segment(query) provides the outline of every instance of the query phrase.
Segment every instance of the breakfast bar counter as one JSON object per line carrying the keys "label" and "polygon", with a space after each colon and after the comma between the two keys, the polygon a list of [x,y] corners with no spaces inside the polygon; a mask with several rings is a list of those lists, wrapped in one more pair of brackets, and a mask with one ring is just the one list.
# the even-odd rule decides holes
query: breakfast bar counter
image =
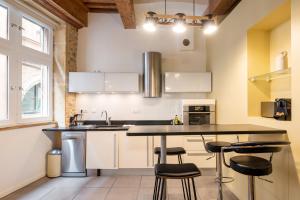
{"label": "breakfast bar counter", "polygon": [[[288,132],[285,130],[278,129],[267,127],[249,124],[206,124],[204,125],[165,125],[163,126],[159,125],[149,126],[136,126],[130,127],[127,133],[127,136],[161,136],[161,143],[160,147],[161,147],[160,163],[164,164],[166,162],[167,140],[167,136],[184,135],[188,136],[191,135],[229,135],[252,134],[285,134]],[[167,198],[166,182],[163,187],[163,194],[162,199],[166,200]],[[222,191],[222,185],[221,182],[218,186],[219,191]],[[219,193],[218,199],[221,200],[223,199],[221,193]]]}
{"label": "breakfast bar counter", "polygon": [[127,133],[127,136],[155,136],[188,135],[225,135],[248,134],[286,134],[286,130],[277,129],[273,128],[256,125],[248,124],[210,124],[208,125],[168,125],[160,126],[162,125],[146,126],[136,126],[130,127]]}

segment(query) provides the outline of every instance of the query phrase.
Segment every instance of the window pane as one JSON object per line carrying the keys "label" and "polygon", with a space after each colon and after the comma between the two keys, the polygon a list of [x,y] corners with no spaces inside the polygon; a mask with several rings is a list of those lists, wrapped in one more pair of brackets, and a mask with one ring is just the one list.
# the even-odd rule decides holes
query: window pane
{"label": "window pane", "polygon": [[22,29],[23,27],[22,34],[22,45],[33,49],[39,51],[46,53],[48,53],[47,40],[48,42],[48,29],[47,29],[40,25],[34,22],[23,17],[22,20]]}
{"label": "window pane", "polygon": [[44,117],[48,115],[48,70],[46,66],[26,63],[23,63],[22,68],[22,114],[23,118],[40,117]]}
{"label": "window pane", "polygon": [[8,27],[7,29],[8,19],[8,13],[7,8],[4,7],[0,5],[0,37],[6,39],[7,39]]}
{"label": "window pane", "polygon": [[6,55],[0,54],[0,120],[7,120],[8,118],[8,58]]}

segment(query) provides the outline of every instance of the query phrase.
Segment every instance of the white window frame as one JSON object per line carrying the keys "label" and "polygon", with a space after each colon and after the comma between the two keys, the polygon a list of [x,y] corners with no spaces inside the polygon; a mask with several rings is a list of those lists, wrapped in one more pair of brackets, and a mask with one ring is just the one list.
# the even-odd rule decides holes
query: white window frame
{"label": "white window frame", "polygon": [[[53,29],[50,25],[35,18],[30,16],[26,11],[9,4],[2,0],[0,0],[0,4],[8,8],[8,39],[0,38],[0,53],[7,55],[9,59],[9,64],[8,68],[9,72],[9,92],[8,120],[0,121],[0,126],[5,126],[17,124],[40,122],[51,121],[53,120]],[[22,118],[22,104],[21,100],[22,96],[22,62],[26,62],[39,65],[44,65],[48,67],[48,116],[29,118]],[[49,49],[46,53],[38,51],[22,45],[22,31],[16,27],[12,28],[10,24],[17,24],[18,26],[22,26],[22,17],[29,19],[42,26],[49,30],[48,43],[47,48]]]}

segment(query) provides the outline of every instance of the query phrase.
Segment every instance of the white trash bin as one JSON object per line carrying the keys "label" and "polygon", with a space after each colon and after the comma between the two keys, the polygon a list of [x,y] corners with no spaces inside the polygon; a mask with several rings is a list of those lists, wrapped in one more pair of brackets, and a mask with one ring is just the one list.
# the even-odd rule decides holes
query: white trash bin
{"label": "white trash bin", "polygon": [[47,176],[51,178],[53,178],[61,176],[61,157],[62,153],[61,150],[57,149],[53,149],[47,153]]}

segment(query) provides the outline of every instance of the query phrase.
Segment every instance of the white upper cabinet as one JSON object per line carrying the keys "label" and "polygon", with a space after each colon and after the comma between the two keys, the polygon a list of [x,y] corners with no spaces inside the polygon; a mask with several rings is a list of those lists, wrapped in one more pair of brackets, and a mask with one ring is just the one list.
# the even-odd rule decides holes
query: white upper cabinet
{"label": "white upper cabinet", "polygon": [[197,73],[192,73],[170,72],[166,72],[165,75],[165,92],[211,92],[211,72]]}
{"label": "white upper cabinet", "polygon": [[69,72],[69,92],[91,93],[100,92],[117,92],[121,93],[132,92],[139,92],[139,73],[107,73],[87,72]]}
{"label": "white upper cabinet", "polygon": [[69,75],[69,92],[85,92],[87,93],[100,92],[104,91],[104,73],[86,72],[70,72]]}
{"label": "white upper cabinet", "polygon": [[135,73],[105,73],[105,91],[108,92],[139,92],[139,74]]}

